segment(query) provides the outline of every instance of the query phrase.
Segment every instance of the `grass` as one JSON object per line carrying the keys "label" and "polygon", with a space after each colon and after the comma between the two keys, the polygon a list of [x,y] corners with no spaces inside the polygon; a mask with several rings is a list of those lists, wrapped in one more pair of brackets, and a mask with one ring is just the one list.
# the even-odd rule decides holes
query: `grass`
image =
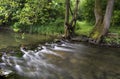
{"label": "grass", "polygon": [[[30,33],[46,34],[47,35],[57,35],[64,34],[64,22],[60,21],[57,22],[44,25],[40,25],[40,24],[30,26],[29,29],[27,29],[29,32]],[[78,21],[76,25],[75,33],[78,35],[85,35],[89,36],[89,34],[93,27],[93,25],[85,21]]]}
{"label": "grass", "polygon": [[[76,31],[75,31],[77,35],[84,35],[89,36],[90,32],[91,32],[93,27],[95,26],[85,21],[80,21],[82,22],[78,22],[76,27]],[[111,33],[115,33],[119,35],[118,37],[114,37],[110,38],[111,37],[106,37],[103,39],[105,43],[106,42],[108,44],[120,44],[120,36],[119,38],[120,34],[120,29],[119,31],[120,27],[118,26],[110,26],[109,32]]]}
{"label": "grass", "polygon": [[76,31],[74,32],[78,35],[85,35],[89,36],[90,33],[94,25],[91,24],[85,21],[78,21],[76,27]]}
{"label": "grass", "polygon": [[[88,36],[94,26],[94,25],[89,23],[85,21],[78,21],[76,27],[76,31],[75,29],[76,34],[81,35],[87,35]],[[116,33],[118,33],[120,36],[120,27],[118,26],[110,26],[109,32]]]}
{"label": "grass", "polygon": [[46,24],[44,24],[38,23],[29,25],[27,24],[22,24],[19,22],[17,22],[13,25],[11,27],[14,32],[20,32],[33,33],[41,34],[48,35],[59,35],[64,33],[64,20],[60,18],[59,18],[54,21],[46,22]]}
{"label": "grass", "polygon": [[118,26],[111,26],[109,30],[109,32],[114,33],[118,33],[120,36],[120,27]]}
{"label": "grass", "polygon": [[30,31],[30,33],[36,33],[40,34],[53,35],[57,35],[65,33],[64,32],[64,26],[63,25],[59,26],[61,25],[50,24],[48,25],[35,25],[30,27],[32,27]]}
{"label": "grass", "polygon": [[120,44],[120,27],[118,26],[111,26],[109,30],[110,33],[112,33],[116,34],[111,37],[106,37],[105,40],[107,43],[111,43]]}
{"label": "grass", "polygon": [[[36,33],[50,35],[57,35],[64,34],[64,20],[60,19],[59,19],[54,22],[48,23],[50,24],[40,25],[40,24],[29,26],[30,27],[24,26],[25,30],[26,28],[25,32],[27,29],[27,32],[32,33]],[[85,21],[77,21],[75,32],[77,35],[84,35],[89,36],[90,32],[91,32],[93,27],[94,27],[94,25],[89,23]],[[120,27],[118,26],[111,26],[109,30],[109,32],[116,33],[118,33],[120,36],[120,29],[119,31]],[[11,29],[15,30],[13,31],[16,31],[16,28],[17,26]],[[23,26],[21,27],[23,30],[24,32]],[[17,30],[18,32],[18,29]]]}
{"label": "grass", "polygon": [[50,25],[46,25],[48,26],[43,26],[38,28],[38,33],[43,34],[52,35],[63,34],[64,30],[63,26],[58,26]]}

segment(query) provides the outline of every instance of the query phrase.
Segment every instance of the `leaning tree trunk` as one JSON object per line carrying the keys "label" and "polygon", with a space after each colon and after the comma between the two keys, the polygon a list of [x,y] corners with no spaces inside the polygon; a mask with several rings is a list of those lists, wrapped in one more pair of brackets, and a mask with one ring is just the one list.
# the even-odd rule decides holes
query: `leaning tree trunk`
{"label": "leaning tree trunk", "polygon": [[110,23],[112,15],[114,3],[115,0],[108,0],[108,1],[107,5],[108,3],[106,10],[105,16],[104,17],[103,24],[102,24],[104,28],[102,33],[104,34],[102,34],[103,36],[106,35],[110,26]]}
{"label": "leaning tree trunk", "polygon": [[112,12],[113,8],[114,0],[108,0],[106,10],[104,17],[104,21],[102,18],[102,11],[100,3],[101,3],[101,0],[95,0],[95,11],[96,23],[94,28],[90,35],[90,37],[92,40],[93,41],[90,40],[90,42],[98,44],[99,42],[100,44],[100,40],[101,42],[103,35],[104,37],[107,32],[109,28],[110,24],[111,16],[112,16]]}

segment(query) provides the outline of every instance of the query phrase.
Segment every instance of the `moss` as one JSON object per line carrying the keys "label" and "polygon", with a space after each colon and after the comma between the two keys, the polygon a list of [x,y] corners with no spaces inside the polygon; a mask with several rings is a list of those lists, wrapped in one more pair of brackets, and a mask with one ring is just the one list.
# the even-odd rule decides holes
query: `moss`
{"label": "moss", "polygon": [[100,35],[101,34],[97,31],[95,31],[92,36],[93,39],[95,39],[99,37]]}

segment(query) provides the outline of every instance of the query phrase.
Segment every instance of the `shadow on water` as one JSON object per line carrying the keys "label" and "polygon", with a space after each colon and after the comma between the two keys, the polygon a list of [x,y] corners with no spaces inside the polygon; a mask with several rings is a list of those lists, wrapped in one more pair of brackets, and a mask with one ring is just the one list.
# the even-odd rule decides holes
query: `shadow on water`
{"label": "shadow on water", "polygon": [[[0,65],[1,69],[2,67],[3,72],[0,73],[5,73],[5,69],[6,71],[9,70],[19,75],[14,75],[14,78],[11,79],[52,79],[120,79],[120,53],[120,49],[104,48],[98,48],[88,46],[84,44],[79,44],[62,41],[58,43],[47,43],[43,45],[39,45],[36,49],[30,50],[26,49],[22,47],[20,49],[22,53],[22,56],[20,57],[12,56],[14,55],[9,55],[5,53],[3,53],[2,58],[1,56],[2,61]],[[6,78],[9,79],[11,78]]]}

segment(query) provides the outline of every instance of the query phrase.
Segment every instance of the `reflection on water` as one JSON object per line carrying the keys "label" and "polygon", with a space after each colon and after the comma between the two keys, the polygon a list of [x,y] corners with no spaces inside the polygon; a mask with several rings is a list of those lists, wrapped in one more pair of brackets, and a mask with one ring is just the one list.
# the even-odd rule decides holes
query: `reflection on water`
{"label": "reflection on water", "polygon": [[23,53],[23,56],[19,58],[14,56],[8,56],[8,55],[4,53],[4,54],[2,57],[3,63],[1,63],[1,67],[6,69],[7,68],[19,74],[22,78],[19,79],[23,79],[23,76],[26,77],[34,79],[120,79],[120,52],[119,54],[120,50],[118,49],[114,49],[98,48],[92,47],[82,44],[75,44],[62,41],[58,44],[54,43],[50,44],[46,43],[46,44],[42,46],[38,46],[38,48],[34,50],[27,50],[23,48],[21,48],[21,52]]}
{"label": "reflection on water", "polygon": [[50,36],[41,35],[37,34],[31,34],[19,33],[15,33],[8,31],[4,31],[0,30],[0,50],[2,48],[6,48],[8,46],[18,46],[22,44],[26,44],[27,45],[33,43],[37,43],[35,42],[42,41],[40,42],[44,41],[43,42],[51,38],[50,37]]}

